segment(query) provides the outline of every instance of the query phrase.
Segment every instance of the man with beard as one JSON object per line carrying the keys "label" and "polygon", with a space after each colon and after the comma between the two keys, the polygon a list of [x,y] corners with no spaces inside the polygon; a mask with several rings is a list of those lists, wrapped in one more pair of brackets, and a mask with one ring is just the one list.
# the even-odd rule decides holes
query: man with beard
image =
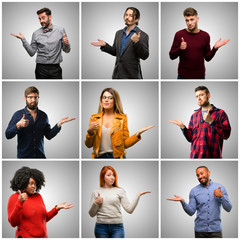
{"label": "man with beard", "polygon": [[184,135],[189,142],[191,142],[191,153],[190,158],[222,158],[223,140],[229,138],[231,131],[231,127],[228,118],[227,114],[222,110],[209,103],[210,93],[207,87],[203,86],[198,86],[195,90],[197,101],[200,108],[192,115],[187,129],[180,120],[169,120],[169,122],[173,123],[180,127]]}
{"label": "man with beard", "polygon": [[102,51],[110,54],[116,57],[115,67],[113,72],[112,79],[143,79],[140,63],[140,59],[144,60],[148,58],[149,54],[148,39],[149,41],[148,35],[137,27],[140,17],[140,13],[138,9],[133,7],[128,7],[124,14],[124,18],[126,26],[125,28],[118,31],[116,33],[114,41],[113,46],[111,46],[103,40],[98,39],[98,42],[92,42],[91,44],[94,46],[99,46]]}
{"label": "man with beard", "polygon": [[200,183],[190,191],[189,198],[189,204],[187,204],[181,196],[174,195],[175,198],[169,198],[166,200],[175,201],[180,201],[184,210],[187,214],[191,216],[197,211],[197,216],[195,220],[195,238],[222,238],[221,213],[221,204],[227,212],[231,212],[232,205],[228,197],[226,189],[220,184],[213,182],[210,178],[210,172],[206,166],[201,166],[196,169],[196,175]]}
{"label": "man with beard", "polygon": [[71,48],[64,28],[54,25],[52,25],[51,21],[52,19],[51,10],[47,8],[44,8],[37,11],[38,18],[42,27],[35,31],[32,36],[32,40],[30,46],[23,34],[19,33],[19,35],[15,34],[10,34],[18,38],[22,41],[24,47],[28,53],[32,57],[37,51],[36,66],[35,73],[36,79],[62,79],[62,69],[59,63],[63,61],[61,50],[69,54]]}
{"label": "man with beard", "polygon": [[178,79],[205,79],[205,69],[204,60],[209,61],[213,58],[217,50],[222,46],[228,43],[231,40],[227,39],[221,42],[221,38],[217,41],[211,51],[210,46],[210,37],[208,33],[198,28],[198,23],[199,19],[197,11],[193,8],[186,8],[183,13],[187,27],[188,28],[178,31],[175,35],[174,40],[171,49],[169,53],[171,59],[173,60],[179,57],[178,74]]}
{"label": "man with beard", "polygon": [[24,99],[26,103],[26,107],[14,113],[14,114],[6,130],[5,134],[7,139],[12,139],[17,133],[18,137],[17,156],[19,158],[45,158],[44,145],[44,136],[49,140],[56,136],[61,129],[61,124],[74,120],[76,118],[68,118],[68,117],[61,119],[52,129],[49,123],[47,114],[44,112],[38,109],[39,90],[34,86],[30,86],[25,91],[25,95]]}

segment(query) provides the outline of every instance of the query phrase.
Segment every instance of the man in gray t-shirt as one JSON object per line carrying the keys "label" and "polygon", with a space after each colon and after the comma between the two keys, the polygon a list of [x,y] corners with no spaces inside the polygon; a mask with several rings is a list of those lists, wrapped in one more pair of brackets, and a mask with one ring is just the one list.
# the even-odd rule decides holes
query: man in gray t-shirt
{"label": "man in gray t-shirt", "polygon": [[63,51],[69,53],[71,49],[65,30],[63,27],[52,25],[51,21],[52,19],[51,10],[47,8],[44,8],[37,11],[38,18],[42,27],[37,30],[33,33],[32,38],[31,44],[29,44],[22,33],[19,33],[19,35],[11,33],[14,36],[22,40],[23,46],[31,57],[37,52],[36,64],[37,62],[35,73],[36,79],[62,79],[62,70],[59,63],[63,61],[61,52]]}

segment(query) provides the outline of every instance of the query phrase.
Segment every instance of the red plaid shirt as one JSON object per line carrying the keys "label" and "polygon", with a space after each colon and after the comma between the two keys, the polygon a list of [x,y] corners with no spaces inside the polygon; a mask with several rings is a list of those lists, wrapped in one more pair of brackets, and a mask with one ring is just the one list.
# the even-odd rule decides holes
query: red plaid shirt
{"label": "red plaid shirt", "polygon": [[211,117],[214,120],[211,125],[203,120],[201,108],[198,109],[191,117],[189,124],[188,129],[185,127],[182,131],[187,140],[191,143],[191,151],[190,158],[222,158],[223,139],[228,139],[230,135],[231,129],[227,114],[223,110],[219,109],[212,105],[212,108],[209,113],[210,113]]}

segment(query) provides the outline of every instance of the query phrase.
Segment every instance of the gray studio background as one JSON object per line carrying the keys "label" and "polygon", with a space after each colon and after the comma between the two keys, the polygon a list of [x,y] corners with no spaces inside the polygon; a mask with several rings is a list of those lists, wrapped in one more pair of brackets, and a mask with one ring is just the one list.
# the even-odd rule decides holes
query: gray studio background
{"label": "gray studio background", "polygon": [[141,66],[144,79],[157,79],[158,75],[159,63],[158,59],[159,41],[159,25],[158,2],[152,2],[98,2],[83,2],[82,5],[82,79],[111,79],[115,63],[115,57],[103,52],[97,47],[92,46],[90,43],[95,42],[100,39],[105,41],[111,45],[113,44],[116,31],[125,27],[123,16],[127,7],[135,7],[139,9],[140,15],[139,28],[149,35],[149,50],[150,54],[147,60],[141,60]]}
{"label": "gray studio background", "polygon": [[65,29],[71,45],[71,51],[67,54],[62,51],[63,61],[61,64],[63,71],[63,78],[68,79],[75,79],[79,78],[79,2],[56,2],[52,3],[30,2],[24,2],[20,3],[14,2],[4,2],[2,5],[2,43],[3,47],[2,52],[2,79],[35,79],[35,74],[36,60],[37,53],[32,57],[30,57],[22,45],[21,40],[10,35],[10,33],[20,34],[18,33],[21,32],[30,44],[31,42],[33,32],[41,27],[36,11],[47,6],[52,12],[52,24],[55,25],[64,27]]}
{"label": "gray studio background", "polygon": [[82,228],[82,238],[94,238],[94,229],[96,220],[96,216],[92,219],[88,213],[90,205],[91,192],[99,188],[99,175],[103,166],[110,165],[116,170],[118,177],[118,185],[125,190],[129,200],[131,202],[138,192],[147,191],[152,191],[152,193],[141,196],[138,205],[132,214],[127,214],[123,208],[121,210],[123,217],[123,222],[125,230],[125,238],[158,238],[158,230],[159,226],[158,217],[159,208],[158,210],[159,196],[158,191],[159,187],[158,170],[158,161],[116,161],[112,162],[88,161],[83,161],[82,164]]}
{"label": "gray studio background", "polygon": [[91,158],[92,148],[87,148],[85,145],[85,139],[91,115],[97,113],[98,110],[99,100],[101,93],[104,88],[111,87],[117,90],[121,98],[124,112],[128,118],[128,123],[129,135],[131,136],[137,132],[137,131],[145,126],[155,125],[155,127],[141,134],[142,139],[133,146],[127,149],[126,158],[158,158],[158,148],[159,144],[158,139],[158,111],[159,107],[158,92],[158,82],[82,82],[82,154],[82,158]]}
{"label": "gray studio background", "polygon": [[226,45],[221,47],[216,53],[213,59],[209,62],[205,61],[206,73],[206,78],[211,79],[238,79],[238,3],[236,2],[181,2],[162,2],[161,5],[161,78],[166,79],[177,79],[177,71],[179,59],[171,60],[169,56],[169,52],[176,32],[185,28],[186,28],[185,20],[183,16],[183,12],[186,8],[191,7],[195,8],[198,12],[199,19],[198,26],[201,29],[209,33],[211,40],[210,44],[211,49],[219,38],[223,40],[230,38],[230,42]]}
{"label": "gray studio background", "polygon": [[208,167],[211,173],[210,177],[212,181],[223,185],[226,189],[230,200],[232,204],[232,210],[228,213],[221,207],[221,222],[223,230],[223,238],[238,238],[238,161],[180,161],[176,162],[166,161],[161,162],[161,238],[194,238],[194,220],[196,217],[196,213],[192,216],[187,215],[182,207],[180,202],[175,202],[166,200],[167,198],[171,198],[175,195],[183,197],[186,202],[189,203],[189,194],[192,188],[193,188],[199,184],[195,173],[196,168],[203,165]]}
{"label": "gray studio background", "polygon": [[31,161],[3,161],[2,166],[2,238],[14,238],[16,229],[9,224],[7,214],[7,206],[9,197],[14,193],[10,187],[10,181],[13,177],[15,172],[22,167],[25,166],[32,168],[36,168],[44,173],[46,183],[44,187],[39,191],[44,201],[47,211],[50,211],[56,205],[65,202],[74,204],[74,208],[67,210],[60,210],[56,216],[47,223],[48,234],[49,238],[79,238],[79,163],[76,161]]}
{"label": "gray studio background", "polygon": [[39,109],[45,112],[48,116],[49,122],[52,127],[59,122],[61,118],[67,117],[71,118],[76,116],[76,120],[63,124],[60,132],[53,139],[47,140],[44,136],[44,144],[45,154],[47,158],[79,158],[79,83],[75,82],[38,82],[36,81],[32,82],[3,82],[2,87],[2,158],[17,158],[17,135],[8,141],[5,136],[5,131],[13,115],[16,111],[25,108],[24,93],[25,89],[30,86],[34,86],[38,88],[40,97],[38,105]]}
{"label": "gray studio background", "polygon": [[161,87],[161,154],[162,158],[190,158],[191,143],[187,141],[179,127],[176,125],[168,122],[168,120],[173,120],[177,119],[183,122],[187,128],[191,117],[191,116],[199,107],[196,98],[194,89],[201,85],[206,86],[209,90],[211,95],[210,102],[212,104],[219,108],[224,110],[228,116],[231,127],[231,136],[226,140],[224,140],[223,147],[223,158],[238,158],[238,82],[213,82],[199,81],[197,82],[162,82]]}

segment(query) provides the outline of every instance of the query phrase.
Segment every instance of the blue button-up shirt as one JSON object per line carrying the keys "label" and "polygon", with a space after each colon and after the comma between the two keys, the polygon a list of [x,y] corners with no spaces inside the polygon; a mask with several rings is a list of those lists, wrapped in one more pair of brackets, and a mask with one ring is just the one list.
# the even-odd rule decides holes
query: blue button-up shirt
{"label": "blue button-up shirt", "polygon": [[[197,217],[195,220],[195,232],[217,232],[222,230],[220,213],[221,215],[221,204],[228,213],[231,210],[232,206],[227,193],[226,189],[220,184],[210,181],[208,187],[203,186],[205,185],[200,184],[195,187],[190,191],[189,200],[189,205],[185,201],[181,202],[184,210],[188,215],[192,216],[197,209]],[[219,188],[217,187],[221,186],[221,190],[224,195],[220,198],[213,195],[214,190]]]}
{"label": "blue button-up shirt", "polygon": [[[18,135],[17,142],[18,140],[17,151],[17,158],[45,158],[44,147],[44,136],[49,140],[57,135],[61,128],[58,128],[57,124],[51,129],[48,119],[48,117],[46,113],[38,109],[37,114],[35,121],[34,121],[32,116],[26,107],[16,112],[15,112],[6,130],[5,134],[7,139],[12,139],[16,134]],[[16,124],[18,122],[22,119],[24,113],[26,119],[30,120],[28,126],[23,128],[17,129]]]}
{"label": "blue button-up shirt", "polygon": [[136,27],[132,29],[128,35],[126,35],[126,26],[123,30],[123,35],[121,40],[121,44],[120,55],[122,55],[127,43],[133,34],[135,31],[136,33],[137,25]]}

